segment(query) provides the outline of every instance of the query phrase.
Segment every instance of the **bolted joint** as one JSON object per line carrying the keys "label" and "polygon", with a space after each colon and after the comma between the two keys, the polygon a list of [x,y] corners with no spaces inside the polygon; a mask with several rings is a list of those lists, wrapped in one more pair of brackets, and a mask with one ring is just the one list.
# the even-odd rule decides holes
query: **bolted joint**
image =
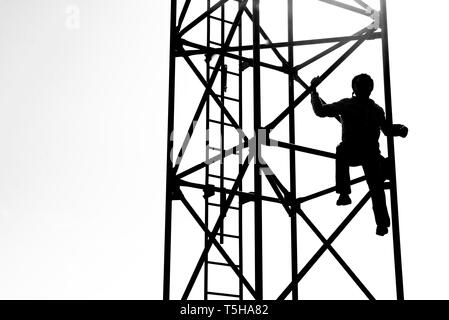
{"label": "bolted joint", "polygon": [[242,195],[239,196],[239,199],[242,205],[246,204],[250,202],[254,201],[255,198],[254,193],[255,192],[250,192],[250,194],[246,194]]}
{"label": "bolted joint", "polygon": [[172,187],[170,194],[173,201],[177,201],[181,200],[181,197],[182,193],[180,188],[181,187],[180,182],[180,181],[175,175],[173,178],[173,175],[171,179],[173,180]]}
{"label": "bolted joint", "polygon": [[205,53],[205,62],[207,63],[211,62],[212,58],[214,54],[210,52],[206,52],[208,53]]}
{"label": "bolted joint", "polygon": [[287,206],[290,210],[289,212],[288,210],[288,215],[291,217],[297,213],[297,212],[300,208],[300,202],[298,202],[296,198],[290,192],[286,194],[284,194],[284,195]]}
{"label": "bolted joint", "polygon": [[176,38],[174,45],[175,54],[179,56],[184,52],[184,48],[183,44],[182,39],[181,39],[177,37]]}
{"label": "bolted joint", "polygon": [[214,196],[215,195],[215,191],[214,187],[216,186],[210,184],[208,185],[206,185],[203,190],[204,193],[203,196],[204,199],[207,199]]}
{"label": "bolted joint", "polygon": [[373,20],[372,24],[369,26],[368,27],[369,30],[376,30],[380,28],[381,22],[381,16],[380,12],[368,6],[366,9],[367,15],[368,13]]}
{"label": "bolted joint", "polygon": [[261,149],[260,146],[264,145],[268,146],[272,145],[270,141],[269,134],[270,129],[262,128],[261,128],[257,130],[257,131],[254,138],[251,139],[248,144],[249,152],[251,157],[257,158],[259,162],[263,162],[261,156],[260,158],[261,153]]}
{"label": "bolted joint", "polygon": [[260,144],[268,146],[270,146],[270,140],[269,136],[271,129],[270,129],[263,128],[258,130],[258,139],[260,143]]}
{"label": "bolted joint", "polygon": [[181,198],[182,193],[180,189],[180,186],[178,185],[174,187],[171,193],[172,197],[173,202],[174,201],[178,201],[182,199]]}
{"label": "bolted joint", "polygon": [[243,61],[242,63],[241,61],[241,65],[240,70],[243,72],[247,69],[254,66],[253,65],[251,62],[247,61]]}
{"label": "bolted joint", "polygon": [[291,216],[298,213],[297,212],[301,209],[301,202],[297,201],[297,199],[291,199],[290,201],[290,205],[291,211],[289,215]]}
{"label": "bolted joint", "polygon": [[285,73],[288,75],[296,76],[297,75],[297,71],[295,67],[287,63],[283,63],[282,65],[282,69],[283,67]]}

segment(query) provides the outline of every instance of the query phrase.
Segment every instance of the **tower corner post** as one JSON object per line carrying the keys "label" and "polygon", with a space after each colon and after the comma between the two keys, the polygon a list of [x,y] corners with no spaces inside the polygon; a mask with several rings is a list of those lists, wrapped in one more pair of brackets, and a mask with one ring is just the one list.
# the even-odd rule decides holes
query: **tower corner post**
{"label": "tower corner post", "polygon": [[260,53],[260,0],[253,0],[253,47],[253,55],[254,63],[253,67],[254,105],[254,124],[255,144],[254,153],[255,151],[254,164],[254,190],[255,232],[255,284],[256,300],[263,300],[263,252],[262,241],[263,237],[262,222],[262,197],[261,164],[259,156],[261,152],[261,71],[260,64],[261,60]]}
{"label": "tower corner post", "polygon": [[[394,136],[387,137],[388,149],[388,156],[392,164],[391,189],[390,187],[391,199],[391,210],[392,222],[393,236],[394,258],[395,268],[396,286],[397,300],[404,300],[402,264],[399,222],[397,185],[396,172]],[[389,48],[388,25],[386,0],[380,0],[381,8],[381,16],[382,42],[383,66],[384,79],[385,101],[386,120],[389,125],[393,124],[392,102],[391,87],[391,76],[390,71]]]}
{"label": "tower corner post", "polygon": [[177,28],[176,24],[177,12],[177,0],[171,0],[170,29],[170,46],[169,69],[168,117],[167,134],[166,185],[165,219],[164,261],[163,294],[163,300],[170,300],[170,281],[171,259],[171,243],[172,221],[172,193],[174,188],[173,155],[173,142],[174,120],[175,98],[175,74],[176,60],[175,51],[177,44]]}
{"label": "tower corner post", "polygon": [[[298,272],[298,263],[297,250],[298,246],[297,241],[297,218],[296,214],[292,214],[290,218],[291,227],[291,263],[292,281],[294,280]],[[296,195],[296,150],[290,150],[289,158],[290,164],[290,193],[294,198]],[[288,41],[290,44],[294,42],[293,9],[293,0],[288,0]],[[289,115],[289,143],[295,144],[295,112],[293,108]],[[295,100],[294,76],[290,71],[288,78],[288,91],[289,105],[293,105]],[[288,58],[289,68],[294,68],[294,46],[289,44],[288,51]],[[292,291],[292,300],[298,300],[298,285],[295,284]]]}

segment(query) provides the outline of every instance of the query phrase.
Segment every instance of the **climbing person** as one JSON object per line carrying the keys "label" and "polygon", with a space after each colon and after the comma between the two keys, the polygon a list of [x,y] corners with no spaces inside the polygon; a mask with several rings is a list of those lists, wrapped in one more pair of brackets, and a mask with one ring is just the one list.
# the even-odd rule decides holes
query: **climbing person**
{"label": "climbing person", "polygon": [[387,123],[383,109],[369,98],[374,88],[374,82],[368,74],[359,74],[352,80],[353,98],[347,98],[333,104],[324,104],[316,89],[321,82],[319,77],[314,78],[311,83],[312,92],[311,97],[312,106],[315,114],[319,117],[336,117],[342,124],[342,142],[337,146],[336,155],[336,191],[339,195],[336,205],[351,205],[351,190],[349,166],[362,166],[365,173],[366,180],[370,191],[375,219],[377,225],[376,234],[380,236],[386,235],[390,226],[390,220],[387,208],[384,187],[384,182],[388,177],[388,160],[382,156],[379,147],[380,130],[387,136],[399,136],[405,138],[408,134],[408,129],[405,125],[396,124],[391,126]]}

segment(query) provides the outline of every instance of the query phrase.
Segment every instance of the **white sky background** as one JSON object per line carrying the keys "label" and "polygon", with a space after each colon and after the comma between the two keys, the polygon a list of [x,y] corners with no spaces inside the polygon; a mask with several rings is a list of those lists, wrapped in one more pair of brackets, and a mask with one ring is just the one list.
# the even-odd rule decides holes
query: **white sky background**
{"label": "white sky background", "polygon": [[[169,1],[143,0],[38,0],[0,0],[0,298],[127,298],[158,299],[162,297],[163,235],[165,183],[165,148],[168,69]],[[395,121],[409,125],[411,135],[405,140],[397,140],[397,156],[404,274],[406,298],[449,299],[448,259],[445,254],[449,236],[446,231],[449,220],[446,207],[446,182],[449,177],[447,166],[449,159],[444,140],[447,135],[447,112],[444,97],[448,68],[444,24],[449,5],[444,0],[414,1],[389,1],[390,40]],[[337,141],[335,124],[322,119],[313,130],[325,130],[322,135],[309,134],[326,150],[331,151]],[[337,90],[322,87],[327,100],[336,100],[351,94],[344,82]],[[67,20],[73,6],[80,9],[80,29],[67,28]],[[369,237],[370,245],[378,244],[389,251],[391,238],[379,240],[373,236]],[[358,231],[361,235],[374,233],[371,219]],[[332,182],[333,171],[331,162],[326,169]],[[350,79],[351,72],[339,74],[340,79]],[[270,211],[266,221],[275,221]],[[362,62],[354,59],[354,67]],[[267,243],[268,253],[273,251]]]}

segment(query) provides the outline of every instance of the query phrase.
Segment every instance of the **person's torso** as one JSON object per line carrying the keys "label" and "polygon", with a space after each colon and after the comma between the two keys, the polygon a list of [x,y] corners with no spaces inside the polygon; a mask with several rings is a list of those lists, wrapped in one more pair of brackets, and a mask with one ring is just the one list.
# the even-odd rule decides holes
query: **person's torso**
{"label": "person's torso", "polygon": [[373,101],[371,99],[363,101],[353,98],[344,100],[344,108],[340,115],[342,126],[342,139],[343,143],[356,146],[354,147],[368,147],[370,148],[379,146],[378,141],[380,134],[380,128],[382,123],[383,113],[382,109]]}

